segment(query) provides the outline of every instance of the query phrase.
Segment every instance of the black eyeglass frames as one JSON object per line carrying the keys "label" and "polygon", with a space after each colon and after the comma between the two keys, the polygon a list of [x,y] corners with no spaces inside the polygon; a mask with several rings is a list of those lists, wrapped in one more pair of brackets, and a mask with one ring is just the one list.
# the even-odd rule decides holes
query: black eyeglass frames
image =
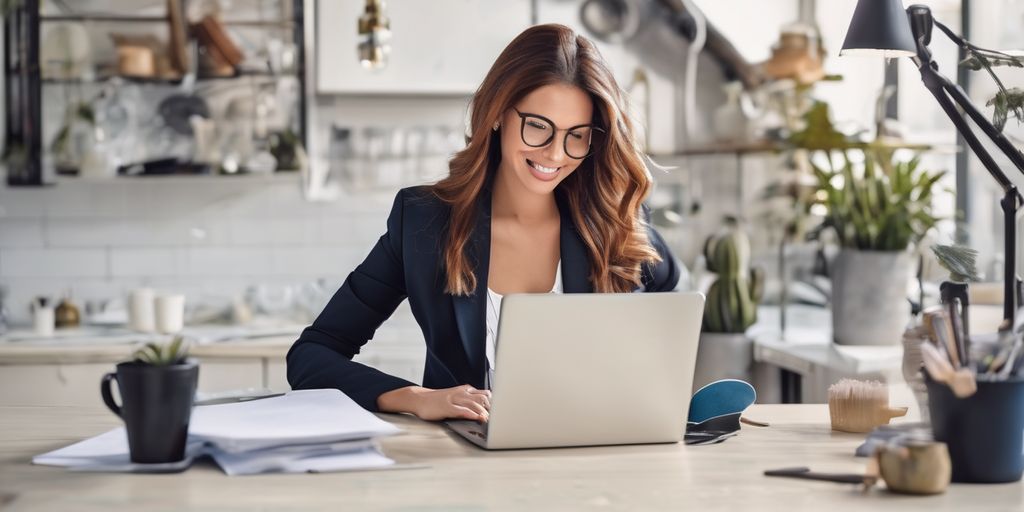
{"label": "black eyeglass frames", "polygon": [[[551,120],[536,114],[524,113],[513,107],[513,109],[521,119],[521,127],[520,132],[523,143],[531,147],[545,147],[553,141],[557,132],[560,131]],[[593,140],[606,132],[602,128],[589,124],[575,126],[565,129],[565,135],[563,139],[564,150],[567,156],[574,159],[583,159],[591,154]]]}

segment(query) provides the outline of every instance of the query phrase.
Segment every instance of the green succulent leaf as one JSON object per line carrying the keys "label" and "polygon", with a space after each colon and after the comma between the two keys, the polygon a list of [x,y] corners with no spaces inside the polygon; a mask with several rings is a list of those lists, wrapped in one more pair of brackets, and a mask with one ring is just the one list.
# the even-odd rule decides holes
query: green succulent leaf
{"label": "green succulent leaf", "polygon": [[136,361],[147,364],[157,366],[163,366],[182,363],[186,359],[188,348],[182,336],[178,335],[170,342],[166,344],[158,344],[154,342],[149,342],[135,352],[133,357]]}
{"label": "green succulent leaf", "polygon": [[940,265],[950,272],[950,277],[951,281],[961,283],[981,280],[977,273],[976,264],[978,253],[976,250],[960,245],[933,245],[931,249],[937,258]]}
{"label": "green succulent leaf", "polygon": [[[920,169],[920,159],[916,157],[908,161],[895,160],[893,152],[864,147],[846,149],[841,163],[831,172],[812,166],[820,187],[816,202],[826,207],[827,214],[823,225],[833,229],[844,247],[881,251],[899,251],[920,240],[939,220],[933,213],[932,206],[933,190],[944,176],[945,172],[929,172]],[[862,151],[865,158],[862,166],[854,165],[853,151]]]}

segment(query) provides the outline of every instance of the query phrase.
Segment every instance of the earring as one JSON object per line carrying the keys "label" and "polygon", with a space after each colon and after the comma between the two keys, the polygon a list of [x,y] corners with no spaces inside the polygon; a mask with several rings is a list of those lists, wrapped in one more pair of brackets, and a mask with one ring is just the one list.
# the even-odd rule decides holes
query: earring
{"label": "earring", "polygon": [[493,131],[498,131],[500,124],[500,122],[496,122],[493,126]]}

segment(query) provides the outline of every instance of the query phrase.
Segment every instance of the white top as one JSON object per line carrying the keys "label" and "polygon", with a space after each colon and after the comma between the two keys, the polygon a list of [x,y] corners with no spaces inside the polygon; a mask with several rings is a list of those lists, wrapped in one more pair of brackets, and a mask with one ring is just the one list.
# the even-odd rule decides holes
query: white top
{"label": "white top", "polygon": [[[495,292],[488,287],[487,292],[486,331],[486,350],[485,350],[487,362],[485,378],[485,385],[487,389],[491,389],[494,376],[494,372],[496,356],[496,342],[497,330],[500,313],[500,307],[503,296]],[[562,293],[562,288],[561,262],[559,259],[556,269],[555,281],[551,293]]]}

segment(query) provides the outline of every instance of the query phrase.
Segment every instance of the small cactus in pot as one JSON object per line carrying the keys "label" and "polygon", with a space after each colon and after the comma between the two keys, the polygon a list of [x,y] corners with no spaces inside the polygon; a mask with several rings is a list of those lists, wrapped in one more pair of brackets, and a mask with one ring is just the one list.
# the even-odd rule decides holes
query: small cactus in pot
{"label": "small cactus in pot", "polygon": [[764,276],[762,268],[750,268],[750,241],[735,219],[730,218],[726,220],[727,226],[723,232],[709,237],[704,244],[704,253],[708,270],[717,274],[717,278],[708,289],[704,317],[704,328],[705,332],[724,333],[744,333],[757,319],[757,303],[761,298],[763,291]]}

